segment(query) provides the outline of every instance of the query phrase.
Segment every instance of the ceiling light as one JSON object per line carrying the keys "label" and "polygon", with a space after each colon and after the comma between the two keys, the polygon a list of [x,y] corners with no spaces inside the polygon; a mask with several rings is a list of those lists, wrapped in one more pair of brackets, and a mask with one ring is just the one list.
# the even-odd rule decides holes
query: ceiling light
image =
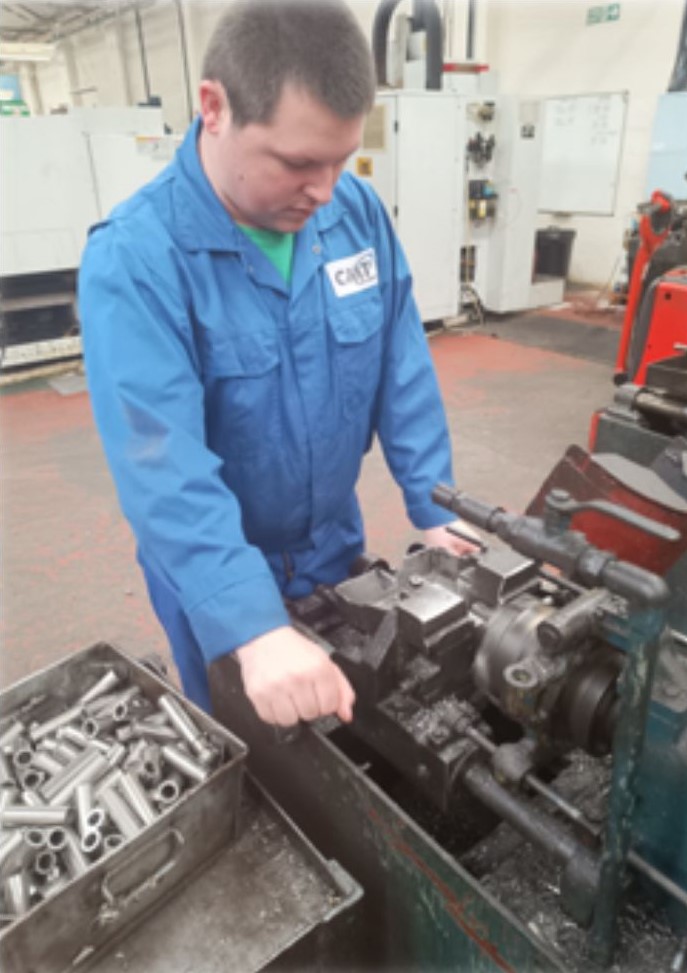
{"label": "ceiling light", "polygon": [[41,43],[19,42],[0,41],[0,61],[27,62],[46,62],[51,60],[55,56],[56,48],[54,44]]}

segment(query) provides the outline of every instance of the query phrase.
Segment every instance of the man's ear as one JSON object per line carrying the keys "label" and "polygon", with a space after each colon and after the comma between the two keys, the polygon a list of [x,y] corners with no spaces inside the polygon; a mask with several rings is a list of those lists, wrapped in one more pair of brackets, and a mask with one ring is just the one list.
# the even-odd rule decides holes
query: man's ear
{"label": "man's ear", "polygon": [[200,110],[204,130],[211,134],[218,134],[223,125],[230,119],[231,115],[225,90],[220,82],[211,80],[202,80],[199,90]]}

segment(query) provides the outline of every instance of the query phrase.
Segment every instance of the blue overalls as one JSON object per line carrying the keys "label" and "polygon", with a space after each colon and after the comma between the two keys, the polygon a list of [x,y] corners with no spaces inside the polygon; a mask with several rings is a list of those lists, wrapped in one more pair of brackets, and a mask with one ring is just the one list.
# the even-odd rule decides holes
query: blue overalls
{"label": "blue overalls", "polygon": [[94,412],[123,511],[134,531],[153,606],[169,638],[187,696],[209,710],[206,663],[289,621],[281,597],[304,597],[318,584],[342,581],[365,542],[355,490],[363,456],[377,433],[393,476],[402,488],[409,518],[419,530],[446,523],[452,517],[431,503],[430,490],[439,481],[451,482],[449,436],[425,337],[413,299],[409,270],[381,203],[370,188],[346,172],[340,179],[331,203],[321,208],[296,236],[291,289],[260,250],[239,230],[211,188],[197,154],[198,120],[190,129],[173,162],[158,177],[91,230],[80,273],[79,294],[86,365]]}

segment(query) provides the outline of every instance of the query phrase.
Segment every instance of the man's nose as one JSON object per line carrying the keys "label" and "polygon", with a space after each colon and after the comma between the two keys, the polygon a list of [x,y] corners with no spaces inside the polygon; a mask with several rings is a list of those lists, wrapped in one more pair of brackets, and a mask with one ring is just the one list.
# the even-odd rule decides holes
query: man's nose
{"label": "man's nose", "polygon": [[306,193],[311,200],[319,206],[326,204],[331,200],[333,192],[338,176],[338,168],[334,166],[322,166],[311,176],[305,189]]}

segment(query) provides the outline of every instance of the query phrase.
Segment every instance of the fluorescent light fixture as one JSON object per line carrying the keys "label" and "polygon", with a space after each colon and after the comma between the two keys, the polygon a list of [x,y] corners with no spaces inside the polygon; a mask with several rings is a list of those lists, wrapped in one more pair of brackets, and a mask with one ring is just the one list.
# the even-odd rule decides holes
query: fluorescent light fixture
{"label": "fluorescent light fixture", "polygon": [[44,43],[16,42],[0,41],[0,61],[25,62],[46,62],[51,60],[55,56],[56,48],[55,44]]}

